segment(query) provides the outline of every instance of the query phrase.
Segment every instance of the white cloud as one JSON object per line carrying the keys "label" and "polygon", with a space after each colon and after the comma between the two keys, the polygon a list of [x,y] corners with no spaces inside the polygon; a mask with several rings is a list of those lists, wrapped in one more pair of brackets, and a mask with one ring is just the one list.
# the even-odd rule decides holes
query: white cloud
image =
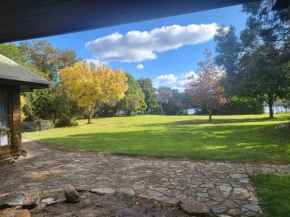
{"label": "white cloud", "polygon": [[153,82],[153,86],[157,88],[157,87],[167,85],[173,84],[177,81],[178,77],[177,77],[173,74],[167,74],[165,75],[161,75],[154,79]]}
{"label": "white cloud", "polygon": [[177,89],[182,92],[183,92],[186,87],[187,83],[188,85],[189,80],[185,79],[184,80],[180,80],[175,83],[172,87],[172,89]]}
{"label": "white cloud", "polygon": [[138,64],[136,68],[140,70],[142,70],[144,67],[144,65],[142,64]]}
{"label": "white cloud", "polygon": [[173,86],[174,89],[178,89],[180,91],[184,91],[184,90],[190,81],[191,80],[187,78],[193,77],[192,78],[193,80],[197,80],[198,76],[197,72],[191,71],[187,73],[182,73],[179,77],[178,75],[178,79],[177,81]]}
{"label": "white cloud", "polygon": [[183,73],[179,75],[169,74],[165,75],[161,75],[154,79],[153,81],[153,85],[156,89],[157,88],[160,86],[167,86],[172,88],[173,89],[177,89],[182,92],[190,81],[188,78],[192,76],[194,77],[192,77],[195,81],[198,77],[198,75],[196,72],[192,71],[191,71],[187,73]]}
{"label": "white cloud", "polygon": [[211,24],[205,24],[197,25],[193,24],[186,26],[175,25],[169,26],[165,26],[151,30],[150,32],[146,31],[141,32],[139,31],[131,31],[123,35],[117,32],[107,36],[95,39],[95,40],[87,42],[85,45],[94,58],[104,61],[138,62],[146,60],[152,60],[157,58],[157,53],[180,48],[185,45],[192,45],[205,42],[211,40],[215,34],[218,26],[215,22]]}
{"label": "white cloud", "polygon": [[190,72],[182,74],[181,74],[180,78],[188,80],[189,77],[192,77],[195,81],[198,77],[198,74],[196,72],[192,71],[190,71]]}

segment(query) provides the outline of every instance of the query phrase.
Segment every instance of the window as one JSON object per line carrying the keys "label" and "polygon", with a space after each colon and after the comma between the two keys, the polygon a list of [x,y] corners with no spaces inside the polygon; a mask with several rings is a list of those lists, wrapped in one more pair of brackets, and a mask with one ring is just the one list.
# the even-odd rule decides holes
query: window
{"label": "window", "polygon": [[10,91],[7,89],[0,89],[0,146],[7,145],[11,144],[11,132],[12,134],[11,127],[11,109],[10,103],[11,105],[10,98]]}

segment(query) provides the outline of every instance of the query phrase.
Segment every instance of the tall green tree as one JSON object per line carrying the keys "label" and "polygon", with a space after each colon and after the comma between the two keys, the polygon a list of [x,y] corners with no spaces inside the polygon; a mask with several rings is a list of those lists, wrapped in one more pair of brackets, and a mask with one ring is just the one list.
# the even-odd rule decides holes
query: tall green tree
{"label": "tall green tree", "polygon": [[289,61],[290,57],[289,36],[290,36],[289,9],[277,11],[273,11],[267,1],[266,0],[243,5],[243,12],[248,13],[246,27],[241,33],[239,38],[235,35],[235,30],[232,26],[228,29],[222,28],[219,29],[215,38],[217,45],[216,49],[217,55],[215,59],[218,65],[224,67],[227,76],[221,82],[225,89],[227,94],[231,96],[243,98],[254,98],[258,100],[262,100],[269,105],[270,114],[270,118],[273,118],[273,104],[279,98],[283,98],[289,90]]}
{"label": "tall green tree", "polygon": [[16,62],[22,66],[41,76],[45,78],[48,78],[48,76],[47,76],[38,69],[36,67],[32,62],[32,61],[29,55],[18,47],[16,44],[12,43],[7,43],[9,44],[0,44],[0,54],[1,54]]}
{"label": "tall green tree", "polygon": [[279,56],[279,51],[277,48],[270,46],[260,46],[257,50],[244,54],[240,61],[240,65],[244,67],[240,70],[244,78],[241,80],[242,90],[246,95],[251,96],[264,101],[269,105],[270,118],[274,118],[273,105],[278,98],[284,98],[289,91],[290,91],[289,86],[290,81],[289,70],[285,66],[281,65],[279,58],[273,58],[273,54]]}
{"label": "tall green tree", "polygon": [[245,89],[244,90],[260,99],[264,100],[269,106],[270,118],[273,118],[273,105],[278,98],[284,98],[289,91],[290,76],[288,66],[290,58],[290,8],[277,11],[273,11],[267,0],[243,5],[243,11],[249,15],[246,25],[246,29],[241,32],[241,39],[244,49],[244,55],[241,56],[240,65],[241,70],[244,77],[243,81]]}
{"label": "tall green tree", "polygon": [[238,69],[238,63],[239,57],[243,49],[242,50],[241,44],[237,36],[236,37],[236,32],[235,27],[231,25],[227,29],[223,26],[219,27],[215,36],[214,41],[216,42],[216,46],[215,53],[217,54],[214,59],[217,65],[225,67],[224,68],[224,69],[228,75],[235,75]]}
{"label": "tall green tree", "polygon": [[66,96],[63,90],[59,84],[50,88],[45,89],[35,90],[29,93],[23,93],[25,97],[26,102],[22,109],[26,117],[25,120],[30,121],[34,121],[40,119],[48,120],[49,119],[57,126],[66,126],[73,125],[72,119],[77,115],[78,111],[77,104],[69,100]]}
{"label": "tall green tree", "polygon": [[11,59],[16,62],[23,65],[28,61],[28,56],[23,55],[21,51],[16,44],[12,43],[7,43],[9,44],[0,44],[0,54],[1,54],[7,57],[7,58]]}
{"label": "tall green tree", "polygon": [[156,89],[153,87],[152,82],[150,78],[141,78],[137,80],[142,90],[142,91],[145,95],[145,101],[147,105],[147,110],[149,109],[153,109],[158,108],[158,95],[156,93]]}
{"label": "tall green tree", "polygon": [[222,26],[217,30],[216,36],[215,34],[214,40],[216,43],[216,47],[215,51],[216,55],[214,59],[216,63],[226,74],[226,76],[222,77],[220,82],[224,89],[226,94],[229,101],[231,101],[231,98],[236,98],[236,95],[240,95],[239,88],[239,76],[238,72],[239,62],[239,58],[243,50],[241,43],[236,35],[236,31],[234,27],[230,26],[226,28]]}
{"label": "tall green tree", "polygon": [[139,84],[134,78],[135,77],[131,76],[128,72],[126,72],[126,76],[128,79],[127,84],[128,82],[128,89],[125,93],[125,97],[118,102],[118,107],[126,112],[126,115],[130,115],[133,112],[140,111],[144,111],[147,109],[147,105],[145,101],[145,94],[143,93],[141,88]]}
{"label": "tall green tree", "polygon": [[58,72],[63,68],[72,66],[78,61],[76,55],[75,51],[68,49],[64,49],[62,50],[58,48],[54,48],[51,43],[46,40],[35,40],[31,42],[29,41],[21,41],[19,48],[21,52],[26,54],[29,58],[32,65],[38,70],[45,74],[47,78],[53,81],[58,82]]}

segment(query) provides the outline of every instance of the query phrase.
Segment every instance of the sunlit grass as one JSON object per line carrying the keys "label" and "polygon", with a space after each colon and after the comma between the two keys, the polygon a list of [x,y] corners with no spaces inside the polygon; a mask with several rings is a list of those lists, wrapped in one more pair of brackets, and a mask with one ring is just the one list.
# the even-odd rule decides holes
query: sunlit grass
{"label": "sunlit grass", "polygon": [[257,190],[258,195],[261,200],[264,211],[266,217],[289,217],[290,213],[290,175],[271,175],[261,174],[256,176],[252,176],[251,179],[253,183]]}
{"label": "sunlit grass", "polygon": [[208,116],[173,116],[139,115],[141,116],[104,118],[97,118],[93,120],[93,124],[87,125],[87,120],[78,120],[79,126],[75,127],[60,128],[42,132],[24,133],[23,137],[36,139],[46,143],[72,149],[83,149],[91,151],[108,152],[118,154],[181,158],[223,160],[264,161],[285,161],[290,162],[290,140],[287,136],[289,131],[277,130],[273,128],[280,123],[287,121],[290,115],[276,115],[276,118],[272,120],[268,119],[266,115],[247,115],[225,116],[214,116],[214,123],[210,124],[207,122]]}

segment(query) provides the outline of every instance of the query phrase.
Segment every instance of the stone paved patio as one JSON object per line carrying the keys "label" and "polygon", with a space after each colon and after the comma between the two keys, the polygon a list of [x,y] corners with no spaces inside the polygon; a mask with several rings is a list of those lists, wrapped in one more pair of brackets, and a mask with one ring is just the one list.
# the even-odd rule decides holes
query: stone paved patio
{"label": "stone paved patio", "polygon": [[254,189],[247,175],[262,173],[290,173],[290,165],[250,164],[223,162],[176,160],[139,158],[120,156],[106,155],[84,152],[71,152],[55,149],[27,140],[23,142],[24,151],[25,149],[28,153],[27,157],[18,160],[17,163],[0,168],[0,194],[9,193],[15,191],[22,191],[28,194],[33,194],[40,191],[43,194],[62,191],[65,187],[72,186],[78,189],[87,189],[99,187],[110,188],[119,188],[128,187],[133,189],[138,196],[174,204],[183,199],[192,199],[204,203],[213,211],[217,214],[233,216],[252,216],[258,215],[261,211]]}

